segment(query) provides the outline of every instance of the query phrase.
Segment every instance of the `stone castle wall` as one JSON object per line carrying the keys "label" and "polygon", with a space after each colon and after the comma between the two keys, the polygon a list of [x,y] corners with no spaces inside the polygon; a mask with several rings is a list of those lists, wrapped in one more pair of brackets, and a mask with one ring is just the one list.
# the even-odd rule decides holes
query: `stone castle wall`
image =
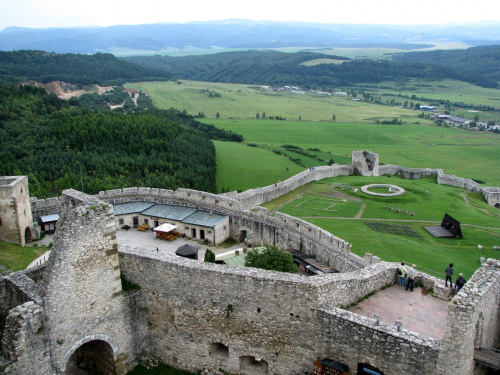
{"label": "stone castle wall", "polygon": [[40,222],[40,217],[59,213],[62,203],[62,197],[52,197],[54,198],[39,199],[35,198],[31,198],[30,201],[33,217],[33,222]]}
{"label": "stone castle wall", "polygon": [[255,189],[251,189],[238,194],[231,194],[230,196],[238,201],[242,203],[242,208],[248,210],[263,203],[274,199],[300,187],[310,182],[332,177],[351,175],[354,174],[354,168],[350,165],[334,165],[332,166],[322,166],[309,169],[299,173],[284,181],[277,182],[275,185],[271,185],[264,187]]}
{"label": "stone castle wall", "polygon": [[494,206],[500,204],[500,188],[495,187],[491,187],[489,188],[482,188],[481,190],[485,199],[489,205]]}
{"label": "stone castle wall", "polygon": [[437,179],[438,183],[451,186],[458,187],[466,189],[470,191],[480,191],[480,187],[478,183],[470,179],[465,178],[461,178],[453,175],[445,175],[443,171],[440,170],[438,174]]}
{"label": "stone castle wall", "polygon": [[50,354],[45,329],[45,325],[42,307],[32,301],[29,301],[12,309],[8,315],[3,336],[2,345],[4,356],[8,359],[8,364],[4,370],[6,374],[39,375],[54,375],[55,373],[51,367]]}
{"label": "stone castle wall", "polygon": [[10,310],[15,307],[30,301],[36,302],[38,305],[42,304],[42,291],[39,285],[37,284],[23,272],[16,272],[0,278],[0,327],[3,327]]}
{"label": "stone castle wall", "polygon": [[483,347],[497,347],[500,343],[500,318],[498,304],[500,300],[500,261],[489,259],[471,278],[454,298],[448,306],[447,324],[445,334],[442,341],[443,349],[440,353],[437,367],[440,374],[446,375],[459,374],[472,374],[474,370],[474,364],[473,360],[474,350]]}
{"label": "stone castle wall", "polygon": [[406,179],[419,179],[424,177],[437,176],[439,171],[438,169],[422,168],[408,168],[403,166],[391,165],[383,165],[379,167],[379,175],[397,175],[402,177]]}
{"label": "stone castle wall", "polygon": [[70,357],[82,344],[96,340],[104,341],[112,348],[119,375],[125,371],[128,363],[134,360],[130,315],[122,295],[114,218],[112,206],[95,198],[73,190],[68,190],[63,192],[59,223],[43,281],[43,286],[45,291],[43,307],[46,320],[47,337],[51,355],[52,367],[58,371],[64,371]]}
{"label": "stone castle wall", "polygon": [[320,358],[331,357],[334,352],[337,360],[348,365],[351,374],[356,373],[358,363],[366,363],[383,371],[384,375],[418,374],[422,375],[431,374],[437,374],[435,369],[440,347],[439,340],[428,338],[412,332],[404,330],[398,332],[396,326],[383,323],[377,326],[375,320],[348,311],[333,307],[320,308],[318,315],[318,322],[321,329],[318,333],[318,340],[324,344],[317,356]]}
{"label": "stone castle wall", "polygon": [[[253,269],[203,263],[137,248],[123,248],[119,250],[122,276],[141,287],[134,297],[143,307],[141,313],[149,326],[148,330],[142,329],[141,340],[137,343],[145,350],[149,349],[163,362],[191,370],[207,367],[221,368],[230,373],[240,372],[241,357],[256,357],[267,363],[270,374],[310,373],[312,358],[324,356],[344,360],[353,369],[356,362],[372,363],[387,374],[412,373],[415,366],[422,370],[421,374],[434,374],[439,342],[404,330],[398,332],[394,326],[384,325],[375,327],[373,319],[365,318],[338,308],[349,305],[371,293],[395,282],[397,264],[382,262],[359,271],[310,277]],[[398,362],[388,366],[387,358]],[[401,361],[400,354],[406,357]]]}

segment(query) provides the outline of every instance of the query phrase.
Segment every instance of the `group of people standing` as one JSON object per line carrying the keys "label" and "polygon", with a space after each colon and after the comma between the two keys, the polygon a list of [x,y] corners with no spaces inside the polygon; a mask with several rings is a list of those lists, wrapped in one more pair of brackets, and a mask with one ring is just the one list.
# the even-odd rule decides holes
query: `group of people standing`
{"label": "group of people standing", "polygon": [[406,284],[406,291],[410,290],[412,293],[414,289],[414,283],[416,272],[416,266],[414,263],[412,267],[407,266],[406,267],[404,262],[402,262],[398,270],[398,276],[399,286],[404,287],[405,287]]}
{"label": "group of people standing", "polygon": [[[416,266],[414,263],[412,267],[406,266],[404,262],[402,262],[398,269],[398,280],[399,286],[404,287],[406,286],[406,291],[411,290],[409,291],[414,291],[414,283],[416,272]],[[453,272],[453,263],[450,263],[444,272],[446,273],[445,280],[445,286],[448,287],[448,281],[453,290],[452,278]],[[464,278],[461,272],[455,282],[455,289],[458,294],[461,288],[465,285],[466,281]]]}

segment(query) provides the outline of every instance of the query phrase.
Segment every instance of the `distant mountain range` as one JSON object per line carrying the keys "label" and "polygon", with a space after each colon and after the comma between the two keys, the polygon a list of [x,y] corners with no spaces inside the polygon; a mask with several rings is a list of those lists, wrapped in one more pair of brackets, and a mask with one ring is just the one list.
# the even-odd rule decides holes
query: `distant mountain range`
{"label": "distant mountain range", "polygon": [[0,32],[0,50],[6,51],[23,50],[41,50],[60,53],[80,53],[113,52],[120,51],[120,55],[150,54],[171,49],[184,49],[188,48],[205,49],[221,48],[232,49],[299,47],[331,48],[338,47],[388,47],[410,49],[428,48],[434,42],[464,42],[470,45],[481,45],[500,44],[500,22],[493,22],[462,25],[424,25],[420,26],[349,24],[330,24],[287,22],[276,22],[237,20],[224,21],[196,22],[181,24],[149,24],[122,26],[35,29],[15,27],[9,27]]}

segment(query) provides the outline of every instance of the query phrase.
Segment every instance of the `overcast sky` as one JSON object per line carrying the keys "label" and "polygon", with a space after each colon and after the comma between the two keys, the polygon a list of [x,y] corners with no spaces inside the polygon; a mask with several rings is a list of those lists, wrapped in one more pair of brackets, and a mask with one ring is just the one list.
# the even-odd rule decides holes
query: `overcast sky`
{"label": "overcast sky", "polygon": [[107,26],[121,24],[141,24],[165,22],[178,22],[220,20],[235,18],[254,20],[287,21],[299,21],[325,23],[366,23],[389,24],[426,24],[465,23],[489,20],[500,21],[500,0],[490,0],[459,1],[455,0],[420,0],[414,1],[392,0],[169,0],[0,0],[0,31],[9,26],[40,28],[74,26]]}

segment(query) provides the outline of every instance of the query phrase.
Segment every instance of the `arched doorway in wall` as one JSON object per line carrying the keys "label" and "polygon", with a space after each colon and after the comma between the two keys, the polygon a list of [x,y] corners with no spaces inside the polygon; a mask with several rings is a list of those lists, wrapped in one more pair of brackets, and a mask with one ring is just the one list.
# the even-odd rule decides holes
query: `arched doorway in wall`
{"label": "arched doorway in wall", "polygon": [[30,227],[26,227],[24,235],[25,239],[25,243],[31,243],[32,241],[32,231]]}
{"label": "arched doorway in wall", "polygon": [[69,358],[66,366],[65,375],[117,375],[113,354],[113,349],[107,342],[99,340],[94,340],[85,343],[76,349]]}
{"label": "arched doorway in wall", "polygon": [[247,238],[247,231],[245,230],[240,230],[239,236],[238,240],[240,241],[238,242],[244,242]]}
{"label": "arched doorway in wall", "polygon": [[261,375],[268,374],[268,362],[263,359],[257,358],[253,356],[239,356],[240,368],[240,373],[246,375]]}
{"label": "arched doorway in wall", "polygon": [[380,370],[375,367],[365,363],[358,363],[358,367],[357,374],[360,375],[384,375],[384,373]]}

